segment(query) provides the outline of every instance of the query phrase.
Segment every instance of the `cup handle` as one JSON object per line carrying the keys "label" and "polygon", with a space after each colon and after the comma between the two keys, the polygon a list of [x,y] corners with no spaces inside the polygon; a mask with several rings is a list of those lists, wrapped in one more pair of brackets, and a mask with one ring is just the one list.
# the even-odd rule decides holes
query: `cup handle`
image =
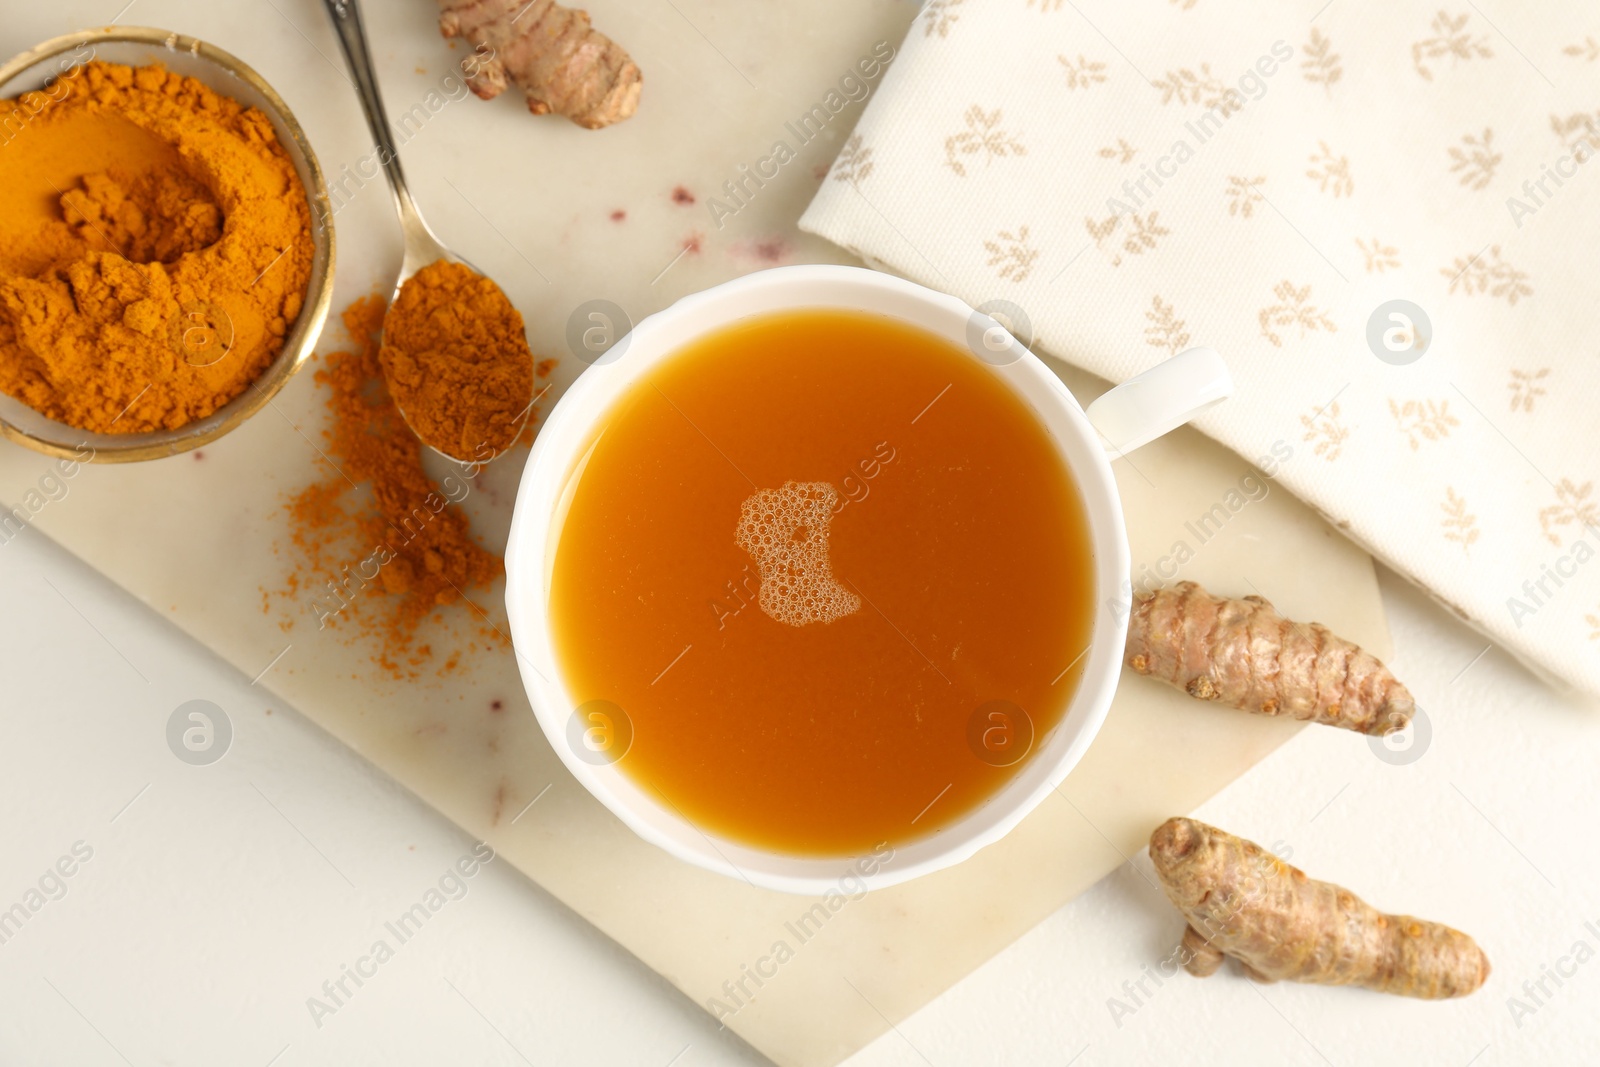
{"label": "cup handle", "polygon": [[1204,346],[1185,350],[1103,394],[1086,408],[1087,417],[1099,434],[1107,451],[1119,455],[1126,454],[1186,423],[1205,410],[1233,395],[1233,383],[1226,364],[1216,351]]}

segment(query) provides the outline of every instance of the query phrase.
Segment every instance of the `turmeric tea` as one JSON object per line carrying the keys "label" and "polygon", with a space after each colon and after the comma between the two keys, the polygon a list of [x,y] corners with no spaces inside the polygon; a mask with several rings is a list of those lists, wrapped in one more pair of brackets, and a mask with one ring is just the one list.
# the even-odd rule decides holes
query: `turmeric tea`
{"label": "turmeric tea", "polygon": [[311,216],[304,188],[267,115],[163,68],[92,62],[59,77],[44,90],[0,102],[0,124],[12,134],[0,155],[0,390],[56,420],[90,432],[127,434],[179,427],[208,416],[246,390],[277,356],[305,298],[312,261]]}

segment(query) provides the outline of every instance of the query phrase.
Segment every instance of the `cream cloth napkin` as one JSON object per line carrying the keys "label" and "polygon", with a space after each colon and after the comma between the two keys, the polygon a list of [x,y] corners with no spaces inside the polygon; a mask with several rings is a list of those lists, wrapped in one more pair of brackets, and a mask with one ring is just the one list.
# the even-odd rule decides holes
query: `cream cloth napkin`
{"label": "cream cloth napkin", "polygon": [[[930,0],[800,225],[885,267],[981,306],[998,299],[1022,309],[1040,348],[1118,382],[1193,344],[1215,347],[1231,366],[1238,392],[1196,424],[1326,514],[1342,530],[1528,662],[1593,693],[1600,692],[1600,348],[1592,322],[1600,305],[1600,9],[1574,0],[1531,7],[1452,0],[1304,3],[1226,0]],[[1137,582],[1181,576],[1180,554]],[[1196,554],[1204,541],[1173,531]]]}

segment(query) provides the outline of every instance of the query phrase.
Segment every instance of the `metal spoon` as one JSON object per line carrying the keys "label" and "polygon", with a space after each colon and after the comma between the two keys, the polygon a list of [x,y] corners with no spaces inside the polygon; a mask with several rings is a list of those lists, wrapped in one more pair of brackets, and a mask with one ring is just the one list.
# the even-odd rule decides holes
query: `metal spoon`
{"label": "metal spoon", "polygon": [[[442,260],[460,264],[482,275],[474,266],[448,249],[428,226],[407,187],[373,67],[358,0],[324,0],[352,75],[361,104],[378,152],[378,159],[394,199],[404,238],[403,259],[390,301],[391,307],[406,281],[427,265]],[[418,432],[418,436],[428,445],[448,457],[463,463],[482,457],[453,456],[449,448],[459,442],[434,442]],[[413,431],[418,429],[396,400]]]}

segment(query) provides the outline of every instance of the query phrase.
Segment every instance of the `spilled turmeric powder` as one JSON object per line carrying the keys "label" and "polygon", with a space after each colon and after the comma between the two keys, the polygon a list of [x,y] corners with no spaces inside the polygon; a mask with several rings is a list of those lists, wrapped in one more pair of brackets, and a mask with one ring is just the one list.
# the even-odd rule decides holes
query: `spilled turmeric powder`
{"label": "spilled turmeric powder", "polygon": [[177,428],[211,414],[247,389],[277,356],[305,298],[313,253],[310,210],[303,185],[266,115],[158,66],[139,67],[92,61],[39,92],[0,102],[0,125],[16,131],[0,154],[0,389],[51,418],[84,430],[122,434]]}
{"label": "spilled turmeric powder", "polygon": [[[461,617],[473,643],[493,648],[507,639],[469,596],[503,575],[503,559],[480,544],[461,504],[472,492],[481,463],[461,466],[435,482],[424,468],[421,442],[402,416],[385,384],[379,357],[386,303],[376,295],[355,301],[341,318],[352,343],[346,349],[325,354],[315,380],[325,388],[330,423],[325,433],[326,464],[319,479],[292,495],[285,504],[298,560],[283,595],[297,601],[297,615],[321,630],[336,626],[351,638],[372,643],[375,663],[390,676],[411,677],[437,654],[449,671],[461,660],[462,647],[436,650],[418,638],[419,628],[441,609],[467,601]],[[555,363],[542,360],[531,373],[547,377]],[[462,627],[451,627],[455,639],[462,639]],[[524,434],[531,434],[531,418],[524,420]]]}
{"label": "spilled turmeric powder", "polygon": [[[288,505],[297,544],[322,574],[308,582],[319,628],[327,625],[354,604],[363,609],[351,615],[355,626],[380,638],[380,666],[399,672],[420,623],[437,608],[454,602],[472,588],[489,584],[503,573],[503,560],[476,543],[464,514],[454,506],[471,490],[461,476],[453,472],[437,486],[423,468],[420,440],[409,429],[382,384],[377,343],[384,319],[385,303],[375,296],[356,301],[344,312],[343,323],[353,343],[349,349],[326,354],[315,379],[326,387],[331,423],[326,433],[327,453],[335,468],[292,498]],[[371,501],[357,495],[354,482],[366,486]]]}

